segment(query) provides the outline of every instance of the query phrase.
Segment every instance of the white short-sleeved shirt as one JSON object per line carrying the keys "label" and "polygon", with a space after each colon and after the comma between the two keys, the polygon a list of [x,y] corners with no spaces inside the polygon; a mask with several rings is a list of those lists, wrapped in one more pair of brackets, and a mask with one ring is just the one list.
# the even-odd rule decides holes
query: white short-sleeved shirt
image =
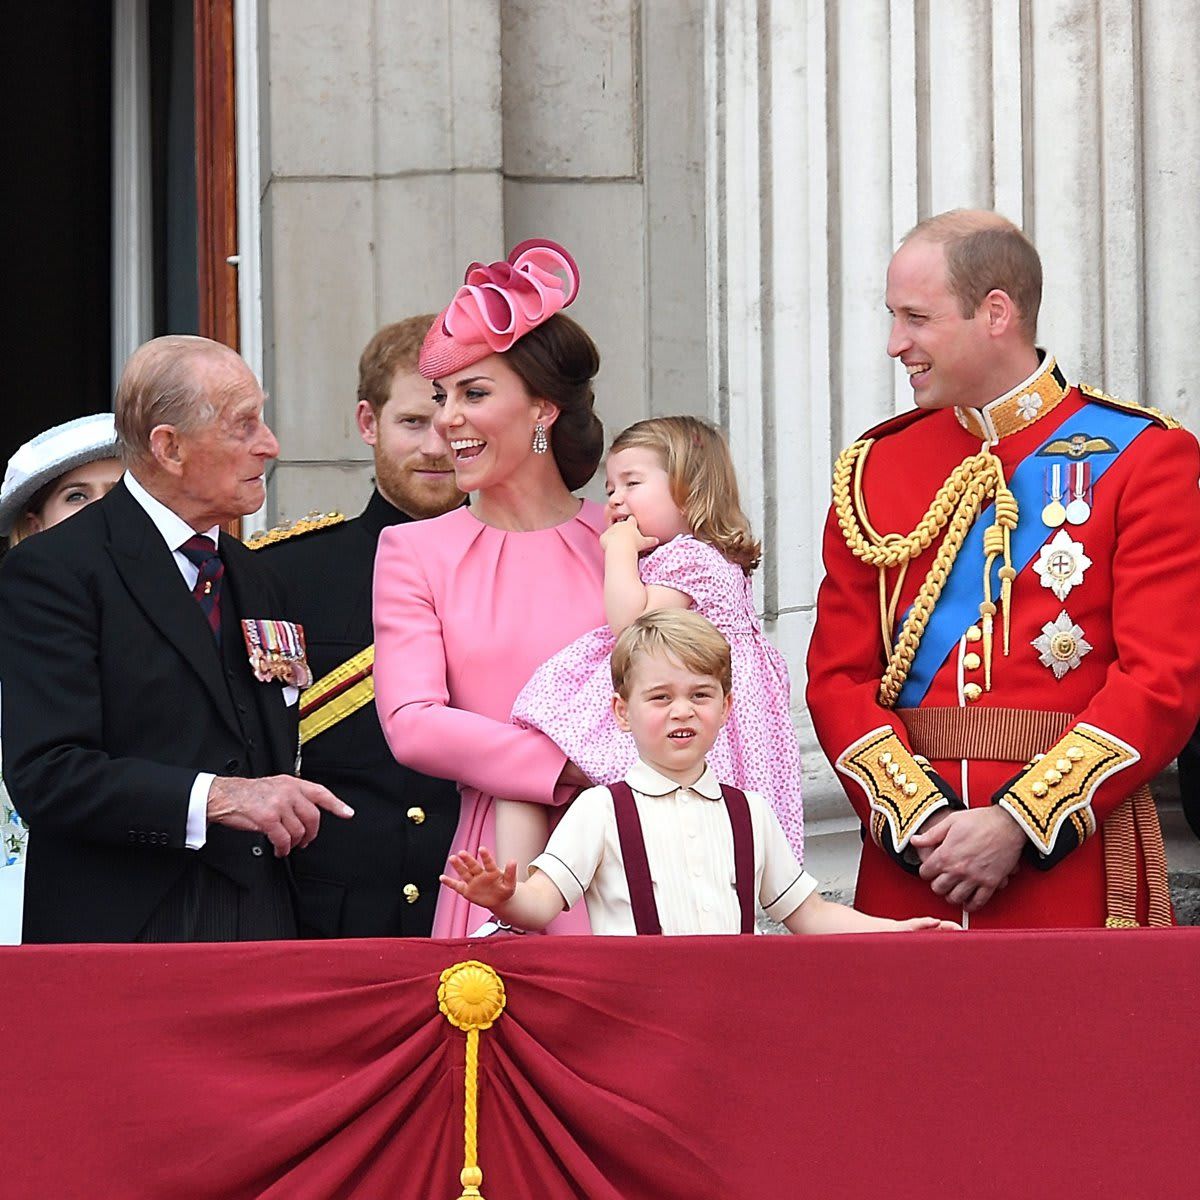
{"label": "white short-sleeved shirt", "polygon": [[[638,760],[625,776],[637,805],[661,928],[667,935],[739,933],[742,924],[736,889],[732,830],[718,782],[709,767],[695,784],[683,788]],[[606,786],[585,790],[574,800],[551,835],[546,850],[530,864],[547,875],[562,894],[568,908],[585,898],[593,934],[632,934],[636,932],[611,793]],[[753,833],[755,894],[767,915],[779,922],[794,912],[816,887],[816,881],[800,867],[773,812],[758,793],[746,792]]]}

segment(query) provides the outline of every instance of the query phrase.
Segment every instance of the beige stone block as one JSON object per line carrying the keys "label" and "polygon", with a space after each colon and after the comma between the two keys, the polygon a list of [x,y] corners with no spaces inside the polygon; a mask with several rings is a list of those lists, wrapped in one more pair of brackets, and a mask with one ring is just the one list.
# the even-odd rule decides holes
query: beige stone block
{"label": "beige stone block", "polygon": [[273,345],[266,387],[272,393],[272,412],[285,459],[325,460],[362,458],[367,452],[358,435],[354,415],[358,356],[375,327],[372,243],[372,183],[357,181],[308,182],[275,180],[266,214],[270,224],[271,259],[265,264],[266,288],[272,293],[271,320],[265,340]]}
{"label": "beige stone block", "polygon": [[392,0],[376,0],[377,171],[382,174],[455,168],[499,169],[501,161],[500,6],[475,0],[423,0],[419,3],[396,3]]}
{"label": "beige stone block", "polygon": [[509,0],[502,7],[504,162],[507,175],[603,178],[630,178],[639,175],[639,106],[635,50],[639,5],[632,0],[594,0],[587,4],[564,4],[559,0]]}
{"label": "beige stone block", "polygon": [[286,523],[312,512],[340,512],[349,517],[358,515],[365,506],[372,489],[372,464],[329,464],[291,463],[282,460],[276,466],[270,483],[268,505],[269,525]]}
{"label": "beige stone block", "polygon": [[370,5],[360,2],[333,6],[325,0],[267,0],[268,41],[263,96],[273,175],[368,175],[374,170],[373,121],[373,66],[371,54]]}
{"label": "beige stone block", "polygon": [[401,177],[377,183],[377,233],[378,325],[426,311],[441,311],[462,281],[465,266],[473,260],[489,261],[504,257],[502,186],[498,172]]}
{"label": "beige stone block", "polygon": [[505,227],[510,245],[534,236],[545,236],[569,248],[581,271],[580,296],[567,312],[592,335],[601,353],[601,369],[596,383],[597,411],[604,423],[608,440],[630,423],[648,415],[645,294],[645,257],[641,185],[630,183],[540,183],[509,181],[505,187]]}

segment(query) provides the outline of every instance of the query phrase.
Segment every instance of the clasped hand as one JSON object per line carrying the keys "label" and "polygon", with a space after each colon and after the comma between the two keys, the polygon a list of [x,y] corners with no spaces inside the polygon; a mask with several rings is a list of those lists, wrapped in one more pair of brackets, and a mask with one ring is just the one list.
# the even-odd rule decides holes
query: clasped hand
{"label": "clasped hand", "polygon": [[910,841],[921,860],[920,877],[929,883],[934,893],[969,912],[979,911],[997,891],[1004,887],[1017,869],[1026,839],[1022,830],[1003,808],[993,807],[936,813]]}

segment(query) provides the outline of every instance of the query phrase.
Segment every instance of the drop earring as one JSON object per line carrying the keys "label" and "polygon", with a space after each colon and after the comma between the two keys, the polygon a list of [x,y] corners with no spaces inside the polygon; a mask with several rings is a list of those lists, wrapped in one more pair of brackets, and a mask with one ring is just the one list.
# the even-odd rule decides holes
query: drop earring
{"label": "drop earring", "polygon": [[535,427],[532,440],[532,449],[535,454],[545,454],[548,449],[548,440],[544,425],[539,421]]}

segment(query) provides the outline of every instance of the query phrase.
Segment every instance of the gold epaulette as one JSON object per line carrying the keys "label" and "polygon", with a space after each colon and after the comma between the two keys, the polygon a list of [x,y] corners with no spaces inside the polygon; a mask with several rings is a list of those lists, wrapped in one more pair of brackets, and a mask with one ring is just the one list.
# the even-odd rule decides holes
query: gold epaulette
{"label": "gold epaulette", "polygon": [[278,525],[268,530],[258,532],[250,536],[245,543],[249,549],[256,550],[316,531],[329,528],[344,522],[347,518],[339,512],[321,513],[314,511],[289,523]]}
{"label": "gold epaulette", "polygon": [[1136,402],[1119,399],[1081,382],[1077,385],[1080,392],[1088,398],[1104,405],[1148,417],[1164,428],[1179,429],[1183,427],[1180,421],[1157,408],[1141,405]]}

